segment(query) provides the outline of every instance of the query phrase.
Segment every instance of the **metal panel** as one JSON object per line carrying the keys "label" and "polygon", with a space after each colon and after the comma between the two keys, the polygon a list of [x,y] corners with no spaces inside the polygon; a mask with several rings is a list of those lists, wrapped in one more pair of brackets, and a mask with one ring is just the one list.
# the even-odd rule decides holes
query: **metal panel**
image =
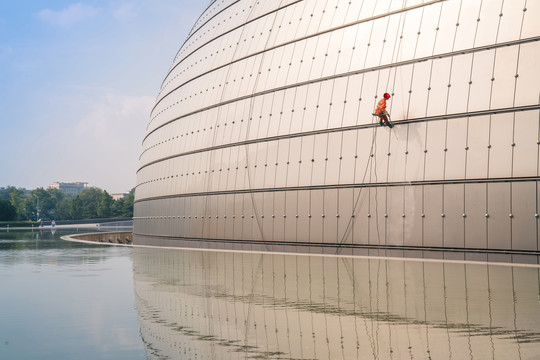
{"label": "metal panel", "polygon": [[512,167],[512,150],[513,118],[513,114],[509,113],[493,115],[491,119],[491,124],[490,143],[491,145],[489,157],[489,172],[488,176],[491,178],[510,176]]}
{"label": "metal panel", "polygon": [[[322,148],[326,150],[326,154],[318,161],[325,164],[323,168],[314,167],[314,171],[320,171],[324,172],[324,185],[330,185],[339,183],[340,169],[342,165],[343,157],[341,154],[343,132],[335,132],[335,133],[331,133],[325,136],[328,145]],[[349,158],[353,159],[353,155]]]}
{"label": "metal panel", "polygon": [[272,237],[273,241],[285,241],[285,234],[286,210],[286,192],[279,191],[277,192],[273,192],[273,199],[272,197],[273,205],[272,217],[273,227],[273,233]]}
{"label": "metal panel", "polygon": [[298,191],[298,204],[297,211],[295,216],[298,215],[296,219],[297,229],[297,242],[310,243],[310,218],[308,217],[311,212],[310,204],[311,200],[311,191]]}
{"label": "metal panel", "polygon": [[[337,242],[338,234],[338,222],[340,214],[338,208],[338,189],[325,189],[324,192],[324,207],[322,216],[325,216],[322,218],[323,226],[323,242],[335,244]],[[315,220],[317,217],[315,214]]]}
{"label": "metal panel", "polygon": [[[327,165],[332,159],[325,161],[328,155],[327,154],[327,148],[329,144],[328,138],[330,134],[319,134],[314,136],[313,153],[311,154],[306,154],[302,166],[309,170],[310,181],[306,182],[306,184],[313,185],[325,185],[325,169]],[[336,162],[338,158],[332,160]]]}
{"label": "metal panel", "polygon": [[369,226],[370,224],[370,218],[367,216],[370,215],[369,208],[369,188],[355,188],[353,192],[353,211],[354,219],[352,223],[352,228],[350,231],[351,235],[349,235],[345,238],[345,242],[351,242],[355,244],[368,244],[368,234],[370,230]]}
{"label": "metal panel", "polygon": [[464,235],[464,200],[465,202],[464,195],[465,185],[461,184],[452,184],[443,186],[444,196],[444,234],[443,243],[445,247],[460,248],[465,246]]}
{"label": "metal panel", "polygon": [[386,188],[374,187],[369,189],[369,228],[368,243],[371,245],[384,245],[386,237],[386,219],[384,215],[386,206]]}
{"label": "metal panel", "polygon": [[515,89],[518,52],[519,46],[512,46],[510,47],[500,48],[496,49],[495,56],[495,64],[493,76],[493,84],[491,98],[491,108],[500,108],[511,107],[513,104],[513,97]]}
{"label": "metal panel", "polygon": [[411,246],[422,246],[422,216],[421,218],[422,210],[422,186],[406,186],[404,189],[404,213],[405,215],[403,229],[404,245]]}
{"label": "metal panel", "polygon": [[512,241],[512,249],[537,251],[537,235],[536,228],[537,220],[535,216],[536,212],[536,196],[531,196],[536,193],[536,182],[518,182],[511,185],[512,197],[511,195],[512,206],[511,213],[513,217],[511,219]]}
{"label": "metal panel", "polygon": [[324,203],[324,190],[311,190],[310,193],[310,213],[308,214],[309,226],[309,237],[311,243],[319,243],[323,241],[323,217],[325,204]]}
{"label": "metal panel", "polygon": [[311,159],[313,158],[313,154],[315,141],[315,136],[305,136],[301,138],[301,148],[300,157],[298,158],[299,170],[299,177],[298,184],[302,186],[310,185],[312,181],[312,166]]}
{"label": "metal panel", "polygon": [[293,242],[296,241],[297,235],[297,219],[296,215],[298,214],[297,210],[298,206],[298,191],[286,191],[285,194],[285,211],[284,215],[287,217],[285,219],[284,240]]}
{"label": "metal panel", "polygon": [[512,163],[513,167],[512,172],[513,177],[537,176],[538,150],[538,145],[537,143],[539,131],[539,115],[538,111],[531,111],[529,112],[519,112],[515,113],[514,130],[514,137],[513,144],[515,144],[513,152],[513,159]]}
{"label": "metal panel", "polygon": [[[450,77],[451,62],[451,58],[443,58],[441,59],[433,60],[433,65],[431,71],[431,78],[429,86],[429,95],[427,105],[427,115],[430,116],[445,114],[446,110],[448,90],[448,85]],[[439,42],[438,38],[437,42]]]}
{"label": "metal panel", "polygon": [[527,1],[523,0],[517,0],[513,2],[504,1],[501,11],[502,16],[500,16],[499,33],[497,39],[497,43],[512,41],[520,38],[522,25],[524,17],[524,13],[523,9],[527,7]]}
{"label": "metal panel", "polygon": [[379,127],[375,129],[375,138],[373,148],[373,153],[370,182],[383,182],[387,181],[388,167],[388,159],[389,143],[391,134],[391,130],[385,127]]}
{"label": "metal panel", "polygon": [[427,185],[423,187],[424,194],[423,197],[423,246],[433,246],[438,247],[443,246],[442,237],[443,239],[442,223],[444,218],[442,217],[443,211],[443,189],[442,185]]}
{"label": "metal panel", "polygon": [[510,225],[511,219],[509,215],[510,213],[510,191],[511,185],[506,183],[495,183],[491,184],[487,184],[488,202],[487,201],[488,215],[488,247],[492,249],[511,249],[511,229]]}
{"label": "metal panel", "polygon": [[426,129],[427,123],[424,122],[420,123],[408,124],[407,147],[405,151],[406,159],[406,174],[405,181],[414,181],[423,180],[424,174],[424,165],[425,155],[424,151],[426,148],[425,139],[426,141]]}
{"label": "metal panel", "polygon": [[342,133],[341,154],[341,162],[339,170],[339,184],[352,184],[354,181],[355,171],[356,157],[355,159],[356,151],[356,141],[357,131],[346,131]]}
{"label": "metal panel", "polygon": [[275,187],[276,179],[278,175],[276,171],[277,169],[276,162],[277,164],[278,149],[279,141],[270,141],[266,142],[267,148],[267,155],[265,161],[263,165],[265,170],[265,175],[264,188],[271,188]]}
{"label": "metal panel", "polygon": [[463,118],[456,119],[448,120],[447,127],[446,146],[445,157],[445,179],[461,179],[465,177],[465,167],[466,153],[471,148],[467,144],[467,119]]}
{"label": "metal panel", "polygon": [[386,219],[386,229],[387,227],[386,236],[386,244],[391,245],[404,245],[404,237],[403,233],[404,227],[404,217],[405,213],[403,212],[404,204],[404,188],[402,187],[393,186],[387,188],[386,211],[385,209]]}
{"label": "metal panel", "polygon": [[468,122],[467,141],[469,148],[466,153],[466,179],[479,178],[484,178],[488,175],[489,133],[489,124],[490,120],[489,116],[479,116],[481,117],[470,118]]}
{"label": "metal panel", "polygon": [[[536,41],[535,42],[524,44],[519,46],[519,61],[516,75],[518,76],[516,85],[516,89],[514,99],[514,106],[519,106],[537,104],[538,102],[538,95],[540,91],[540,76],[537,68],[538,60],[540,57],[540,43]],[[525,17],[530,16],[529,11],[527,11]]]}
{"label": "metal panel", "polygon": [[424,180],[438,180],[443,178],[444,174],[444,160],[445,154],[444,150],[445,142],[447,121],[435,121],[427,123],[426,144],[426,148],[423,150],[425,154],[425,169]]}
{"label": "metal panel", "polygon": [[[353,217],[354,195],[355,191],[351,188],[347,188],[343,189],[337,189],[338,204],[337,215],[337,236],[335,240],[336,244],[347,243],[351,243],[352,239],[352,228],[355,217]],[[333,214],[328,214],[331,216]]]}
{"label": "metal panel", "polygon": [[299,175],[301,154],[302,144],[303,138],[294,138],[290,140],[289,156],[286,164],[287,168],[287,186],[297,186],[299,183]]}
{"label": "metal panel", "polygon": [[405,168],[407,164],[407,154],[405,154],[407,150],[407,139],[409,124],[394,127],[390,139],[390,147],[387,154],[388,158],[388,181],[391,182],[405,180]]}

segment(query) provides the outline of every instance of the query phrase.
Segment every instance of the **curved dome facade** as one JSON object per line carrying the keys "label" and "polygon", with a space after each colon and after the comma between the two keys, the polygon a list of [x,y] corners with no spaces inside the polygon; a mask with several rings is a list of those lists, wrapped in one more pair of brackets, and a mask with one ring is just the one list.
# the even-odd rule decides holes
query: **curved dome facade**
{"label": "curved dome facade", "polygon": [[[421,0],[305,0],[215,0],[200,17],[175,58],[159,92],[142,145],[135,196],[134,243],[173,246],[193,241],[221,239],[252,244],[275,244],[450,248],[538,252],[540,81],[538,62],[540,55],[540,1]],[[387,104],[395,128],[380,127],[372,112],[385,91],[393,95]]]}

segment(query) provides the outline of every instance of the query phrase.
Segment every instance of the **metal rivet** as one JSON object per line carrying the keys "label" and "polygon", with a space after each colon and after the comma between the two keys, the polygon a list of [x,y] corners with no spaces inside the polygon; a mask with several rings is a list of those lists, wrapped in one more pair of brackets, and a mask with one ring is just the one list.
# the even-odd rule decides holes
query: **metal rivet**
{"label": "metal rivet", "polygon": [[425,216],[424,212],[423,214],[422,212],[421,217],[424,218]]}
{"label": "metal rivet", "polygon": [[489,214],[487,212],[485,215],[486,218],[489,218]]}
{"label": "metal rivet", "polygon": [[308,214],[308,218],[311,218],[313,216],[310,214]]}
{"label": "metal rivet", "polygon": [[509,215],[510,218],[513,218],[514,216],[511,212]]}
{"label": "metal rivet", "polygon": [[261,215],[261,218],[264,218],[264,215]]}
{"label": "metal rivet", "polygon": [[491,148],[491,144],[490,143],[487,147],[489,150]]}
{"label": "metal rivet", "polygon": [[384,217],[387,218],[388,216],[388,214],[384,214]]}
{"label": "metal rivet", "polygon": [[389,152],[386,154],[389,156],[392,154]]}
{"label": "metal rivet", "polygon": [[511,146],[514,147],[516,145],[515,142],[512,142]]}
{"label": "metal rivet", "polygon": [[323,217],[321,218],[325,218],[325,214],[320,215]]}
{"label": "metal rivet", "polygon": [[297,218],[300,216],[297,214],[294,216]]}
{"label": "metal rivet", "polygon": [[275,215],[273,213],[272,218],[275,218]]}
{"label": "metal rivet", "polygon": [[442,149],[446,152],[448,149],[446,148]]}
{"label": "metal rivet", "polygon": [[400,215],[403,217],[401,218],[405,218],[406,215],[404,214]]}
{"label": "metal rivet", "polygon": [[407,151],[405,151],[406,156],[409,152]]}
{"label": "metal rivet", "polygon": [[539,218],[540,216],[540,214],[536,213],[535,216],[535,218]]}
{"label": "metal rivet", "polygon": [[429,151],[426,149],[424,149],[424,153],[427,153]]}
{"label": "metal rivet", "polygon": [[375,154],[370,154],[370,157],[373,157],[374,155]]}
{"label": "metal rivet", "polygon": [[242,220],[244,217],[244,215],[241,215]]}
{"label": "metal rivet", "polygon": [[441,217],[443,217],[444,219],[445,215],[444,212],[443,214],[442,212]]}
{"label": "metal rivet", "polygon": [[352,214],[351,217],[354,218],[355,218],[355,214]]}
{"label": "metal rivet", "polygon": [[367,217],[370,218],[371,216],[371,214],[367,214]]}
{"label": "metal rivet", "polygon": [[339,218],[339,214],[336,214],[336,218]]}
{"label": "metal rivet", "polygon": [[287,215],[283,214],[283,218],[286,218],[286,216]]}
{"label": "metal rivet", "polygon": [[464,212],[462,215],[463,218],[466,218],[467,216]]}

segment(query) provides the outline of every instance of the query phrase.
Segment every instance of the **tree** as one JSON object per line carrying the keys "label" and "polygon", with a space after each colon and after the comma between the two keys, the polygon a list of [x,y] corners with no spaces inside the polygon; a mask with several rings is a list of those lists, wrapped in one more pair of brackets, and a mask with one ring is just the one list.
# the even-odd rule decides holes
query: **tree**
{"label": "tree", "polygon": [[17,213],[15,208],[11,203],[10,201],[6,200],[0,200],[0,220],[3,221],[11,221],[16,220],[17,216]]}
{"label": "tree", "polygon": [[97,209],[97,213],[98,217],[103,218],[110,217],[111,215],[111,208],[114,201],[111,195],[106,192],[108,191],[103,191],[99,197],[98,200]]}

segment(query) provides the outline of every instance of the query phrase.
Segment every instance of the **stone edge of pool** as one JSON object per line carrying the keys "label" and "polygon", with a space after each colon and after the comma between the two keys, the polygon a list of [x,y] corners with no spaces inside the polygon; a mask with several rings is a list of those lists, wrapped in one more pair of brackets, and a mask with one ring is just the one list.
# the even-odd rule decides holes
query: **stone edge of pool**
{"label": "stone edge of pool", "polygon": [[133,236],[132,232],[101,232],[97,233],[92,233],[74,234],[61,236],[62,240],[77,242],[97,244],[109,245],[132,246],[133,242]]}

